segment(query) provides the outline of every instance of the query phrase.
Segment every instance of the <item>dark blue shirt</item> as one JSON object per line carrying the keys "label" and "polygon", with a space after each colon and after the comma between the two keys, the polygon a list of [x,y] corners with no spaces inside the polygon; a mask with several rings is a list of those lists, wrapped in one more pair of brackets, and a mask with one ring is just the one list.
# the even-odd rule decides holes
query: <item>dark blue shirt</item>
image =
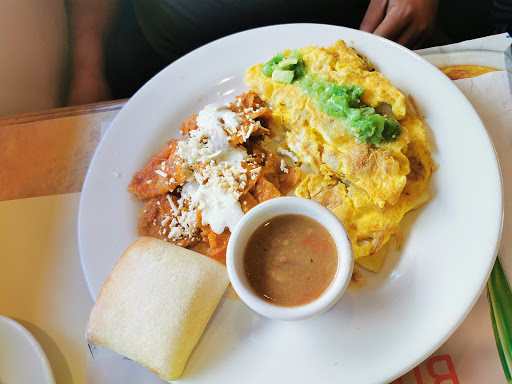
{"label": "dark blue shirt", "polygon": [[358,28],[369,3],[369,0],[317,0],[313,1],[299,0],[289,1],[279,0],[132,0],[137,20],[145,37],[154,50],[167,62],[171,62],[191,50],[215,39],[240,31],[262,26],[284,23],[300,22],[332,24]]}

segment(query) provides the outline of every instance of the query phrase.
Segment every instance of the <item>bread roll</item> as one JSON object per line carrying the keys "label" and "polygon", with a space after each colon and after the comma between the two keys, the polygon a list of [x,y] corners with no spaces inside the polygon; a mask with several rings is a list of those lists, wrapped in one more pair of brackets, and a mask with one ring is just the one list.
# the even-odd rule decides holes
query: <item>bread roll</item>
{"label": "bread roll", "polygon": [[225,266],[201,254],[149,237],[142,237],[137,240],[123,253],[105,282],[93,307],[87,325],[87,340],[91,343],[109,348],[127,357],[148,368],[166,380],[174,380],[180,377],[191,353],[199,339],[229,282]]}

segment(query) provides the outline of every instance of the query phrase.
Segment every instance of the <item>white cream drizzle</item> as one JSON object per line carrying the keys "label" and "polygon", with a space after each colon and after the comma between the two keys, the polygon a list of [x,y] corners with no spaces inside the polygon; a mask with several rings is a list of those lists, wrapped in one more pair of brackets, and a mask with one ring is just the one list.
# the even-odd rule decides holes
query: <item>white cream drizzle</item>
{"label": "white cream drizzle", "polygon": [[221,189],[208,187],[207,185],[202,185],[196,181],[189,181],[184,186],[182,190],[182,199],[188,202],[190,209],[194,210],[198,209],[202,211],[202,225],[209,224],[215,233],[220,234],[225,231],[226,226],[232,232],[238,222],[244,214],[236,198],[229,192]]}
{"label": "white cream drizzle", "polygon": [[[193,235],[197,229],[196,219],[198,210],[202,211],[202,225],[209,225],[215,233],[220,234],[227,228],[232,232],[237,223],[244,215],[238,200],[249,178],[255,178],[260,168],[249,171],[242,166],[242,162],[250,159],[244,147],[233,148],[229,143],[230,135],[236,134],[242,121],[240,116],[222,104],[210,104],[200,111],[196,119],[197,129],[189,132],[189,137],[178,142],[177,154],[183,161],[183,167],[187,180],[181,189],[181,196],[177,203],[177,208],[173,203],[171,206],[174,212],[179,211],[177,217],[170,222],[169,239],[177,239]],[[188,207],[188,211],[182,208]]]}

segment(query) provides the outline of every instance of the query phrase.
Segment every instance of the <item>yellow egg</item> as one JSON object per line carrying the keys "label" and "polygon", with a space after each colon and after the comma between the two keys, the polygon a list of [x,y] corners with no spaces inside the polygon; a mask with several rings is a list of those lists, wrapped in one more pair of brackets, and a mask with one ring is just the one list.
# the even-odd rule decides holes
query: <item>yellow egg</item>
{"label": "yellow egg", "polygon": [[356,259],[361,258],[361,265],[371,270],[379,270],[384,256],[379,252],[393,234],[397,233],[399,224],[405,213],[422,205],[428,200],[427,185],[434,167],[423,123],[407,105],[404,95],[370,64],[366,58],[340,40],[328,48],[308,47],[297,50],[304,60],[307,72],[319,75],[339,85],[348,84],[361,85],[364,90],[360,99],[363,104],[376,108],[386,107],[400,123],[402,131],[395,141],[382,142],[377,145],[358,141],[349,131],[342,120],[322,112],[300,87],[293,83],[289,84],[279,83],[261,73],[262,63],[246,70],[245,82],[265,101],[274,109],[275,121],[284,128],[286,145],[302,163],[310,165],[316,172],[305,177],[296,190],[295,195],[314,200],[329,208],[344,224],[351,238]]}

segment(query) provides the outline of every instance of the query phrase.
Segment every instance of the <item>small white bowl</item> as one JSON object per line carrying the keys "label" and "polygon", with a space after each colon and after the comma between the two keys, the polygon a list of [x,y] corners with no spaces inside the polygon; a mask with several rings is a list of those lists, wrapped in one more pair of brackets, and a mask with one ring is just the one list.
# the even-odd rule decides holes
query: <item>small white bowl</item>
{"label": "small white bowl", "polygon": [[[304,198],[294,197],[280,197],[261,203],[249,211],[237,225],[229,240],[226,259],[227,269],[232,286],[241,299],[252,309],[265,317],[282,320],[299,320],[323,313],[334,305],[341,297],[345,291],[350,281],[353,269],[354,259],[351,241],[344,227],[338,218],[328,209],[320,204]],[[338,252],[338,268],[333,281],[329,287],[318,299],[305,305],[289,307],[275,305],[260,298],[247,281],[243,260],[243,256],[247,242],[256,229],[271,218],[286,214],[300,214],[314,219],[326,228],[330,233],[335,241]]]}
{"label": "small white bowl", "polygon": [[0,383],[23,383],[56,384],[50,363],[44,351],[36,339],[27,329],[17,322],[9,318],[0,315]]}

